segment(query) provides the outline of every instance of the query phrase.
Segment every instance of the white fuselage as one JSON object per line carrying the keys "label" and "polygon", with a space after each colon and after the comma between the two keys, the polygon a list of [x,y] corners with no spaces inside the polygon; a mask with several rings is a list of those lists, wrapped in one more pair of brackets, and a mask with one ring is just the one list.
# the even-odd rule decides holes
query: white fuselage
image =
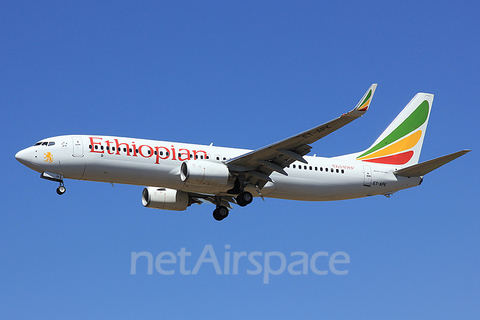
{"label": "white fuselage", "polygon": [[[230,179],[227,186],[202,186],[185,183],[180,178],[180,169],[182,162],[200,160],[216,162],[222,162],[246,153],[252,150],[130,138],[103,136],[75,135],[65,135],[42,140],[43,144],[30,147],[19,152],[16,156],[18,160],[35,171],[56,173],[70,179],[170,188],[186,192],[219,195],[227,195],[227,191],[233,187],[234,178]],[[420,177],[405,178],[394,175],[393,172],[396,168],[389,165],[380,165],[354,160],[305,156],[306,164],[295,162],[286,168],[287,176],[274,172],[270,175],[271,179],[260,192],[262,196],[275,198],[312,201],[343,200],[381,194],[390,194],[399,190],[419,185],[421,181]],[[255,197],[260,194],[251,186],[250,190]]]}

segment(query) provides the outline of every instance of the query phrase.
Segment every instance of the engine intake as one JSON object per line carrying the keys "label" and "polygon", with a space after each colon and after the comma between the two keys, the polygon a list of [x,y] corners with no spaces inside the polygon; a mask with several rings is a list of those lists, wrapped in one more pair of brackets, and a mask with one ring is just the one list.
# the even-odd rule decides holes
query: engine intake
{"label": "engine intake", "polygon": [[181,181],[189,184],[202,186],[209,185],[217,185],[223,186],[227,185],[229,176],[229,172],[228,168],[225,164],[207,161],[195,160],[191,161],[186,161],[182,163],[181,168]]}
{"label": "engine intake", "polygon": [[142,193],[142,203],[145,207],[158,209],[169,210],[181,211],[185,210],[191,204],[190,197],[188,193],[172,189],[164,188],[150,187],[146,187]]}

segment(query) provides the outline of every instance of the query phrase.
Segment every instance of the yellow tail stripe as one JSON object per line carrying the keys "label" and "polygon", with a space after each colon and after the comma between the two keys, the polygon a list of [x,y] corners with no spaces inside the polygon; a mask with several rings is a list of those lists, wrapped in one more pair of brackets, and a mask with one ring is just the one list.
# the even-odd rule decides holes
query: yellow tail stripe
{"label": "yellow tail stripe", "polygon": [[420,139],[422,135],[422,131],[418,130],[413,134],[402,139],[387,147],[362,158],[358,158],[357,160],[365,160],[380,157],[386,156],[400,152],[405,151],[412,148],[417,144]]}
{"label": "yellow tail stripe", "polygon": [[364,104],[357,109],[357,110],[361,110],[369,106],[371,99],[368,99]]}

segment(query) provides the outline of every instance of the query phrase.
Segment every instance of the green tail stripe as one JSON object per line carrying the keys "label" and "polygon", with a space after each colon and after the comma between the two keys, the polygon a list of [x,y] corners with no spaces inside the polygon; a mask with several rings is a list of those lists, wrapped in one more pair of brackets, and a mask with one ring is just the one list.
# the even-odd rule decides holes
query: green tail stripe
{"label": "green tail stripe", "polygon": [[372,91],[373,90],[369,90],[369,91],[366,97],[359,106],[361,106],[367,101],[369,101],[367,100],[371,97]]}
{"label": "green tail stripe", "polygon": [[381,141],[361,155],[358,158],[365,156],[378,150],[405,136],[421,126],[426,120],[428,116],[429,112],[429,105],[427,100],[424,100],[416,109],[416,110],[409,115],[401,124],[386,137]]}

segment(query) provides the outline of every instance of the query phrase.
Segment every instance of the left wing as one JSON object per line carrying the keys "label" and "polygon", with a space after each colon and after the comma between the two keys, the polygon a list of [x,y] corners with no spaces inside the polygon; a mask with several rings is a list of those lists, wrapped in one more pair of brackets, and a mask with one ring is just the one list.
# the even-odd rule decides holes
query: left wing
{"label": "left wing", "polygon": [[274,171],[284,175],[288,175],[283,169],[295,161],[307,163],[303,156],[309,153],[312,147],[309,144],[313,143],[365,114],[369,107],[375,91],[377,84],[372,84],[354,109],[338,118],[291,137],[226,161],[226,163],[232,173],[243,175],[245,180],[261,189],[267,182],[271,180],[269,176]]}

